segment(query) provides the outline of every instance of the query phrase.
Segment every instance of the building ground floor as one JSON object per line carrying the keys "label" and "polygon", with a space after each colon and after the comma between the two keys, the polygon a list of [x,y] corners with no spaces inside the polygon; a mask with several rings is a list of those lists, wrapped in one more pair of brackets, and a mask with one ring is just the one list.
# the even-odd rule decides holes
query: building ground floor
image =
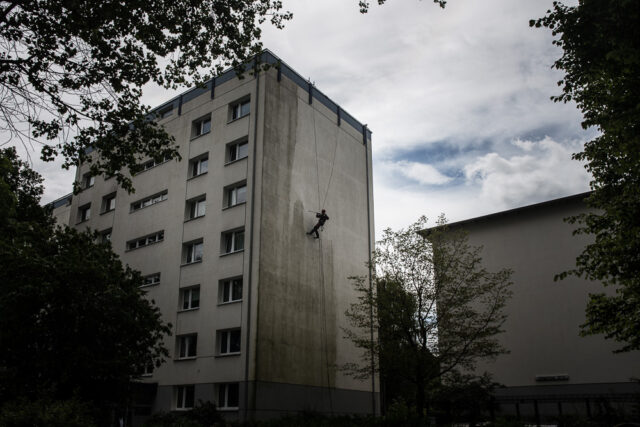
{"label": "building ground floor", "polygon": [[640,417],[640,382],[625,382],[623,383],[598,383],[588,384],[542,385],[500,388],[494,392],[498,407],[498,415],[512,417],[531,422],[535,425],[547,424],[565,418],[597,419],[605,422],[609,418],[614,426],[616,420],[622,417],[628,420],[634,417]]}

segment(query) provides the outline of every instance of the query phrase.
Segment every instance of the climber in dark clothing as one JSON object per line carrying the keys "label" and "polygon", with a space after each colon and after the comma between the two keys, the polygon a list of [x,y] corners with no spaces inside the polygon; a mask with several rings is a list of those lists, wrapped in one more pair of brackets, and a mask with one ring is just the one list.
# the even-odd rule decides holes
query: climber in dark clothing
{"label": "climber in dark clothing", "polygon": [[316,218],[318,218],[319,219],[317,223],[310,232],[307,233],[308,235],[315,234],[315,239],[319,238],[319,236],[318,229],[323,226],[328,219],[329,221],[329,217],[326,214],[326,210],[323,209],[321,213],[316,213]]}

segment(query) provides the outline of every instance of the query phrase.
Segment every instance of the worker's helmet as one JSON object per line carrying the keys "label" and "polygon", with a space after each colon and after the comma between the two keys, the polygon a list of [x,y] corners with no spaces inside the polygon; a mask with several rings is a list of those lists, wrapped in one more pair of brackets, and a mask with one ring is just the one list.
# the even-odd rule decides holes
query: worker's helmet
{"label": "worker's helmet", "polygon": [[322,213],[326,213],[326,210],[324,209],[322,209]]}

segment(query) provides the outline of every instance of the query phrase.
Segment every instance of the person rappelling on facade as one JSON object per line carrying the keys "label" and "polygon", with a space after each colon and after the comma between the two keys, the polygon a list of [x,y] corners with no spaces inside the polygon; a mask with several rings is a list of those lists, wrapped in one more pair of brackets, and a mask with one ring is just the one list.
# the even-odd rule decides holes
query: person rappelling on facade
{"label": "person rappelling on facade", "polygon": [[326,213],[326,209],[322,209],[321,213],[316,213],[316,218],[318,218],[318,222],[317,223],[313,228],[312,230],[305,234],[310,235],[315,234],[315,238],[317,239],[320,237],[318,231],[319,229],[323,227],[325,223],[329,218]]}

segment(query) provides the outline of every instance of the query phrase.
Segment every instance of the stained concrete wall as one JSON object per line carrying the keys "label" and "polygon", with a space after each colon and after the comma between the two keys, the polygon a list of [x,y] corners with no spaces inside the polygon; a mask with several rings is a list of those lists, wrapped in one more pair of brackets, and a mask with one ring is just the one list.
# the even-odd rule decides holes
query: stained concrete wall
{"label": "stained concrete wall", "polygon": [[[307,385],[371,392],[371,382],[354,381],[336,369],[343,363],[361,360],[361,354],[343,336],[341,329],[348,326],[343,313],[355,298],[348,276],[367,274],[369,239],[373,240],[373,222],[367,223],[367,213],[372,214],[372,208],[367,209],[367,179],[371,184],[371,169],[366,167],[371,158],[370,143],[364,144],[362,135],[349,126],[337,126],[337,116],[318,102],[308,104],[308,93],[286,79],[278,81],[274,71],[265,75],[264,133],[262,147],[259,238],[259,264],[257,298],[257,323],[254,379],[265,384]],[[315,213],[325,208],[330,218],[317,241],[306,234],[316,222]],[[361,404],[357,411],[371,410],[370,394],[364,408]]]}
{"label": "stained concrete wall", "polygon": [[[551,386],[571,385],[571,393],[576,393],[580,385],[592,384],[584,390],[592,390],[594,384],[601,384],[600,392],[617,389],[615,384],[627,383],[640,375],[640,352],[614,354],[613,350],[621,346],[600,336],[579,337],[580,326],[585,320],[585,310],[589,293],[598,293],[606,290],[601,284],[573,277],[555,282],[554,275],[575,267],[575,258],[590,240],[584,236],[571,236],[575,226],[564,222],[563,218],[586,211],[581,195],[464,222],[457,225],[469,231],[470,244],[483,246],[482,256],[484,265],[493,271],[506,267],[513,269],[513,296],[506,306],[507,319],[499,339],[511,353],[497,357],[495,361],[478,363],[478,372],[487,371],[493,374],[494,380],[511,388],[511,392],[529,395],[546,390]],[[536,375],[569,375],[568,381],[535,382]],[[554,393],[562,393],[562,389],[556,387]]]}

